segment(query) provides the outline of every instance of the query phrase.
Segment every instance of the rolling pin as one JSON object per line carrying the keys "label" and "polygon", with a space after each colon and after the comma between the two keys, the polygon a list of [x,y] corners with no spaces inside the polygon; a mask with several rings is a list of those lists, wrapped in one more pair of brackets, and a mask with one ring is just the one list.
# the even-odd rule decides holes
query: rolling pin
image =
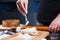
{"label": "rolling pin", "polygon": [[[36,27],[38,31],[39,30],[44,31],[49,31],[49,30],[48,26],[22,26],[22,29],[29,28]],[[7,30],[16,30],[16,27],[11,27],[9,28],[4,28]],[[60,28],[58,28],[58,32],[60,32]]]}
{"label": "rolling pin", "polygon": [[[49,31],[49,30],[48,26],[33,26],[34,27],[38,28],[36,29],[38,30],[45,31]],[[32,26],[25,26],[23,27],[22,28],[22,29],[27,28],[32,28]],[[60,28],[58,28],[58,32],[60,32]]]}

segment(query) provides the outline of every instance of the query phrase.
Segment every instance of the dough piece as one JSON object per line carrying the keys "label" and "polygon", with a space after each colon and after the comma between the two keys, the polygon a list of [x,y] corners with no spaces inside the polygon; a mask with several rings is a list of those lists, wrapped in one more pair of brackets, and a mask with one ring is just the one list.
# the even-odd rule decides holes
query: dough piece
{"label": "dough piece", "polygon": [[38,34],[38,32],[36,28],[34,27],[29,30],[31,32],[29,34],[33,36],[37,36]]}
{"label": "dough piece", "polygon": [[16,30],[17,34],[19,32],[21,32],[21,27],[17,27]]}
{"label": "dough piece", "polygon": [[31,28],[27,28],[22,30],[21,31],[22,34],[26,34],[26,33],[32,36],[34,36],[38,35],[38,32],[35,27]]}

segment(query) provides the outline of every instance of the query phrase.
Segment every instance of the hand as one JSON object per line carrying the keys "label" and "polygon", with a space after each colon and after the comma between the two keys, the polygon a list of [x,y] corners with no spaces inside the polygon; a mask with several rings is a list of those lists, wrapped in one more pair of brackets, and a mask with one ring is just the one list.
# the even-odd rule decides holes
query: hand
{"label": "hand", "polygon": [[59,16],[55,18],[52,22],[49,27],[49,31],[53,32],[57,32],[59,30],[57,30],[60,26],[60,13]]}
{"label": "hand", "polygon": [[28,4],[28,0],[17,0],[16,4],[19,11],[23,16],[26,16],[27,12]]}

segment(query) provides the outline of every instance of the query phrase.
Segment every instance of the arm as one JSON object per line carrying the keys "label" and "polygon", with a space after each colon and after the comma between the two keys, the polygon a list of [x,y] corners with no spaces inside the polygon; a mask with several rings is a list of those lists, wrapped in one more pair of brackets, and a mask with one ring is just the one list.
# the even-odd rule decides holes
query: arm
{"label": "arm", "polygon": [[19,12],[24,16],[26,16],[27,12],[28,4],[28,0],[17,0],[16,4]]}
{"label": "arm", "polygon": [[56,29],[60,27],[60,12],[57,17],[53,20],[49,27],[49,30],[52,32],[57,32],[58,30]]}

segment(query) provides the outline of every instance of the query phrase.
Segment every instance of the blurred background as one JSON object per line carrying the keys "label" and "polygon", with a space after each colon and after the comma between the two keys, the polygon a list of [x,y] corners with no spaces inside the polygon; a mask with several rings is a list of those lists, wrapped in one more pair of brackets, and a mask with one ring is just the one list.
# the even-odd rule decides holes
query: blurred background
{"label": "blurred background", "polygon": [[[17,19],[21,20],[21,24],[25,24],[25,19],[19,12],[16,6],[16,1],[18,0],[0,0],[0,23],[1,25],[1,21],[7,19]],[[30,21],[29,25],[34,25],[32,26],[37,25],[37,14],[39,7],[40,1],[38,0],[29,0],[28,12],[28,16],[27,14],[28,18],[29,22]]]}

